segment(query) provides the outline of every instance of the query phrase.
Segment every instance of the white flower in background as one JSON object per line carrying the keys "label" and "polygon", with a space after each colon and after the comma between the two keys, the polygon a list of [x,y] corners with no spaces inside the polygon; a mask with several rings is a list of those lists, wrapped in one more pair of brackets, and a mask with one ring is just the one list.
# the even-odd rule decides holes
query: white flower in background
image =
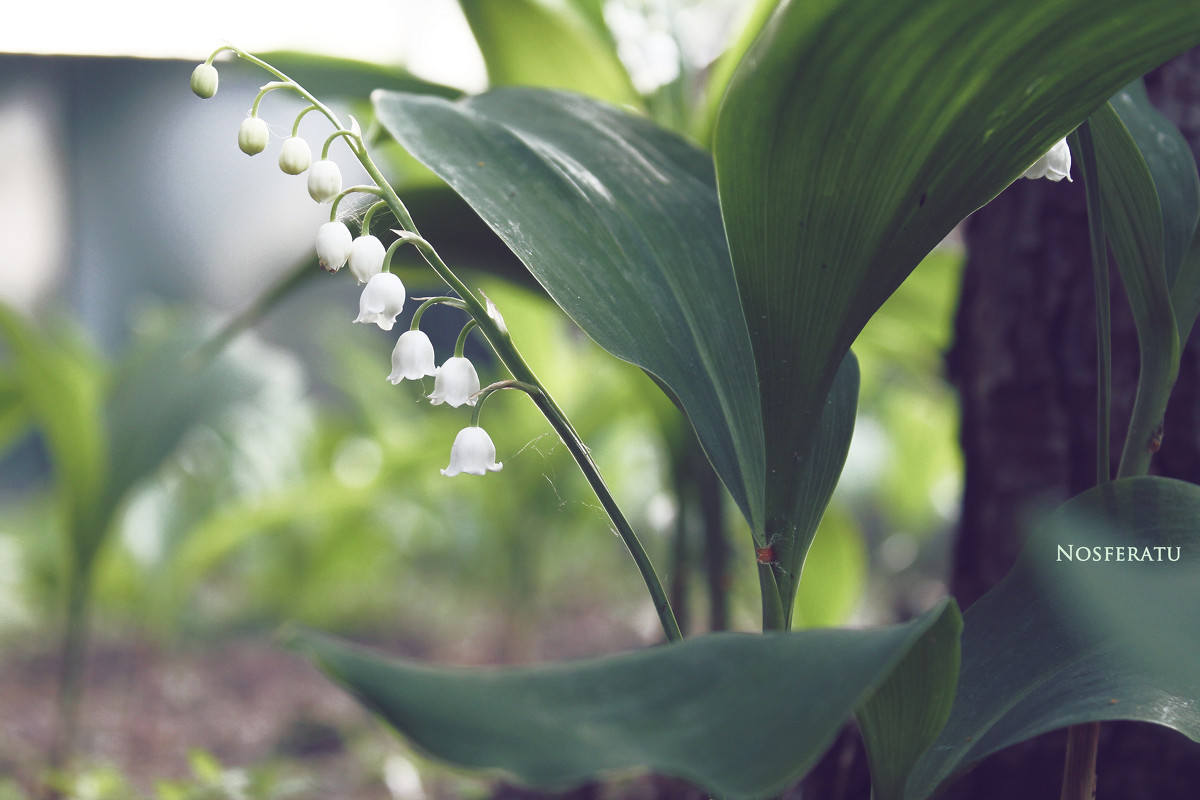
{"label": "white flower in background", "polygon": [[327,271],[335,272],[345,265],[351,253],[353,238],[350,231],[346,225],[338,220],[323,224],[318,230],[316,241],[316,250],[320,266]]}
{"label": "white flower in background", "polygon": [[338,165],[328,159],[321,159],[310,167],[307,186],[309,194],[316,202],[321,203],[329,202],[341,192],[342,186],[342,177]]}
{"label": "white flower in background", "polygon": [[386,251],[379,239],[372,235],[365,235],[357,238],[352,242],[348,257],[349,268],[359,283],[366,283],[374,276],[382,272]]}
{"label": "white flower in background", "polygon": [[1072,160],[1070,150],[1065,138],[1058,141],[1054,146],[1023,173],[1023,178],[1034,179],[1045,177],[1054,182],[1058,182],[1065,178],[1071,183],[1070,173]]}
{"label": "white flower in background", "polygon": [[282,171],[291,175],[298,175],[307,170],[311,163],[311,150],[308,144],[302,137],[292,136],[285,140],[282,146],[279,158],[279,165]]}
{"label": "white flower in background", "polygon": [[469,360],[463,357],[451,357],[436,370],[434,389],[429,398],[434,406],[445,403],[453,407],[458,407],[464,404],[474,406],[476,402],[475,396],[480,390],[480,380],[474,367]]}
{"label": "white flower in background", "polygon": [[503,465],[495,461],[496,449],[489,435],[481,428],[472,426],[462,429],[457,435],[452,447],[449,466],[440,472],[446,476],[453,476],[462,473],[484,476],[487,471],[500,471]]}
{"label": "white flower in background", "polygon": [[392,372],[387,379],[393,384],[398,384],[402,379],[415,380],[436,374],[434,348],[428,336],[420,330],[409,330],[400,336],[393,350],[391,357]]}
{"label": "white flower in background", "polygon": [[199,97],[205,99],[211,98],[216,94],[218,87],[218,71],[212,64],[202,63],[195,68],[192,74],[190,82],[192,91]]}
{"label": "white flower in background", "polygon": [[246,154],[252,156],[262,152],[266,147],[269,140],[269,131],[265,122],[257,116],[249,116],[241,124],[238,134],[238,146]]}
{"label": "white flower in background", "polygon": [[389,272],[377,274],[370,279],[364,288],[360,298],[358,317],[353,321],[357,323],[376,323],[382,330],[391,330],[394,325],[396,316],[401,312],[406,298],[405,289],[399,277]]}

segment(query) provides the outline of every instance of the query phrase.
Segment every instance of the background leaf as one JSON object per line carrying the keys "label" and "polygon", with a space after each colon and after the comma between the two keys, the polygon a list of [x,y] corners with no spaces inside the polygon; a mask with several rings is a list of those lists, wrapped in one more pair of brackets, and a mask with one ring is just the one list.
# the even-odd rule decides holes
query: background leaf
{"label": "background leaf", "polygon": [[760,530],[763,483],[763,437],[752,356],[721,227],[711,162],[706,154],[645,120],[579,96],[556,92],[514,88],[498,90],[457,103],[417,96],[378,92],[374,99],[381,122],[410,151],[458,192],[524,262],[551,297],[604,349],[648,371],[672,389],[688,415],[711,462],[755,529]]}
{"label": "background leaf", "polygon": [[502,3],[479,0],[458,0],[483,55],[491,85],[525,85],[567,89],[614,102],[641,108],[642,102],[617,54],[611,39],[600,36],[594,22],[594,10],[584,9],[576,12],[575,5],[553,9],[537,0],[506,0]]}
{"label": "background leaf", "polygon": [[625,655],[538,668],[479,670],[434,668],[403,661],[387,661],[321,636],[300,633],[296,640],[331,675],[427,753],[462,766],[503,770],[525,783],[545,787],[572,784],[619,769],[644,768],[688,778],[717,793],[741,797],[764,797],[782,790],[815,761],[857,702],[930,631],[952,628],[958,615],[953,603],[946,602],[907,624],[871,630],[819,630],[777,635],[715,634]]}
{"label": "background leaf", "polygon": [[766,506],[767,533],[786,530],[795,514],[795,489],[804,474],[821,409],[845,352],[865,322],[922,258],[963,218],[993,197],[1122,85],[1200,40],[1200,3],[1154,0],[1133,6],[1119,0],[985,0],[968,4],[953,0],[821,0],[782,3],[734,76],[719,115],[714,143],[722,210],[761,383],[769,482]]}
{"label": "background leaf", "polygon": [[[944,783],[990,753],[1045,732],[1085,722],[1119,719],[1138,720],[1166,725],[1200,742],[1200,677],[1186,654],[1200,653],[1200,631],[1189,612],[1200,600],[1200,562],[1194,556],[1200,540],[1200,486],[1161,478],[1129,478],[1096,487],[1064,505],[1030,540],[1011,573],[964,614],[961,670],[952,712],[943,732],[919,762],[909,782],[907,798],[928,798]],[[1114,560],[1074,559],[1063,558],[1061,549],[1117,546],[1140,548],[1180,547],[1184,555],[1179,562]],[[1115,618],[1106,613],[1116,605],[1122,610]]]}

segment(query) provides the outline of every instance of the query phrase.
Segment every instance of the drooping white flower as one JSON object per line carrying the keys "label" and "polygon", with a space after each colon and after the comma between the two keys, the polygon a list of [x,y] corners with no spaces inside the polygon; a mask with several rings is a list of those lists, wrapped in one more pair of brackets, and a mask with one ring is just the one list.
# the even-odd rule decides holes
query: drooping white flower
{"label": "drooping white flower", "polygon": [[191,76],[190,85],[193,92],[202,99],[212,98],[216,93],[218,88],[218,71],[211,63],[201,63],[194,70]]}
{"label": "drooping white flower", "polygon": [[352,242],[348,257],[349,268],[359,283],[366,283],[374,276],[382,272],[386,251],[379,239],[372,235],[365,235],[357,238]]}
{"label": "drooping white flower", "polygon": [[342,178],[339,167],[332,161],[328,159],[321,159],[312,165],[309,171],[307,186],[309,194],[316,202],[321,203],[329,202],[341,192],[342,186]]}
{"label": "drooping white flower", "polygon": [[291,136],[283,142],[279,158],[279,165],[282,171],[291,175],[299,175],[309,168],[311,161],[311,150],[308,144],[303,138],[296,136]]}
{"label": "drooping white flower", "polygon": [[433,346],[428,336],[420,330],[409,330],[400,336],[393,350],[391,357],[392,372],[387,379],[394,385],[405,379],[418,380],[423,377],[435,375],[437,371],[434,362],[435,355]]}
{"label": "drooping white flower", "polygon": [[252,156],[262,152],[266,147],[269,140],[269,132],[267,124],[260,118],[256,116],[248,116],[241,124],[238,134],[238,146],[246,154]]}
{"label": "drooping white flower", "polygon": [[1057,182],[1065,178],[1070,182],[1072,181],[1070,174],[1072,161],[1070,149],[1065,138],[1060,140],[1044,155],[1040,158],[1023,173],[1023,178],[1034,179],[1045,177],[1052,181]]}
{"label": "drooping white flower", "polygon": [[320,266],[327,271],[335,272],[345,265],[351,253],[353,238],[350,231],[346,225],[340,221],[332,221],[322,225],[318,230],[316,241],[316,250]]}
{"label": "drooping white flower", "polygon": [[434,406],[445,403],[453,407],[458,407],[464,404],[474,406],[477,400],[474,396],[480,391],[480,380],[472,363],[467,358],[455,356],[448,359],[436,370],[434,388],[429,398]]}
{"label": "drooping white flower", "polygon": [[359,313],[354,323],[376,323],[382,330],[391,330],[397,317],[402,310],[406,297],[405,289],[399,277],[389,272],[375,274],[367,283],[360,297]]}
{"label": "drooping white flower", "polygon": [[500,471],[504,465],[496,461],[496,449],[489,435],[481,428],[472,426],[463,429],[458,433],[453,444],[449,464],[441,473],[446,476],[453,476],[462,473],[484,476],[487,471]]}

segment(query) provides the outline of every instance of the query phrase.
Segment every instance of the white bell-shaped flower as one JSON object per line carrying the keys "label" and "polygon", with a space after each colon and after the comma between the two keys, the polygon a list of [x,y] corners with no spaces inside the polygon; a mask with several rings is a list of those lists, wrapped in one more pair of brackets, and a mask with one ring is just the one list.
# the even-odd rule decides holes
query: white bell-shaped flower
{"label": "white bell-shaped flower", "polygon": [[392,372],[387,379],[394,385],[405,379],[416,380],[436,374],[434,347],[428,336],[420,330],[409,330],[400,336],[393,350],[391,357]]}
{"label": "white bell-shaped flower", "polygon": [[386,251],[379,239],[372,235],[365,235],[357,238],[352,242],[348,257],[349,268],[359,283],[366,283],[374,276],[382,272]]}
{"label": "white bell-shaped flower", "polygon": [[332,161],[328,159],[322,159],[311,165],[309,171],[307,185],[310,196],[319,203],[329,202],[341,192],[342,186],[342,178],[339,167]]}
{"label": "white bell-shaped flower", "polygon": [[217,70],[211,63],[201,63],[194,69],[190,81],[191,90],[199,97],[205,99],[213,97],[217,93],[219,76]]}
{"label": "white bell-shaped flower", "polygon": [[324,224],[318,229],[316,240],[316,250],[320,266],[327,271],[335,272],[345,265],[350,256],[353,242],[352,234],[346,225],[340,221],[332,221]]}
{"label": "white bell-shaped flower", "polygon": [[246,154],[252,156],[262,152],[267,146],[269,139],[269,132],[267,124],[260,118],[256,116],[250,116],[242,121],[238,134],[238,146]]}
{"label": "white bell-shaped flower", "polygon": [[377,274],[368,281],[360,297],[359,313],[354,323],[376,323],[382,330],[392,330],[397,316],[402,310],[406,297],[405,289],[399,277],[392,273],[387,272]]}
{"label": "white bell-shaped flower", "polygon": [[281,169],[284,173],[292,175],[299,175],[309,168],[311,161],[311,150],[308,144],[303,138],[296,136],[291,136],[283,142],[278,162]]}
{"label": "white bell-shaped flower", "polygon": [[472,426],[463,429],[458,433],[452,446],[449,466],[440,472],[447,477],[463,473],[483,476],[489,471],[500,471],[504,465],[496,461],[496,449],[489,435],[481,428]]}
{"label": "white bell-shaped flower", "polygon": [[1052,181],[1059,182],[1065,177],[1069,182],[1073,181],[1070,175],[1072,160],[1070,149],[1065,138],[1060,140],[1044,155],[1040,158],[1023,173],[1023,177],[1030,179],[1047,178]]}
{"label": "white bell-shaped flower", "polygon": [[472,363],[467,358],[455,356],[448,359],[436,371],[433,391],[429,398],[434,406],[445,403],[453,407],[458,407],[464,404],[474,406],[477,400],[475,396],[480,390],[480,380]]}

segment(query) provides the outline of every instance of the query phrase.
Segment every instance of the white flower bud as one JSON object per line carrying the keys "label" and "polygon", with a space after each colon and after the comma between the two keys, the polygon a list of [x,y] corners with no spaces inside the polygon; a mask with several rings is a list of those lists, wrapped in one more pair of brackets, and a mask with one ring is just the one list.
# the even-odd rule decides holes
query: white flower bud
{"label": "white flower bud", "polygon": [[382,330],[391,330],[397,317],[402,310],[406,297],[405,289],[399,277],[390,272],[375,274],[367,283],[360,297],[359,313],[354,323],[376,323]]}
{"label": "white flower bud", "polygon": [[488,471],[500,471],[504,465],[496,461],[496,449],[489,435],[480,427],[471,426],[463,429],[458,433],[452,447],[449,466],[440,472],[447,477],[464,473],[482,476]]}
{"label": "white flower bud", "polygon": [[216,94],[218,87],[218,71],[212,64],[202,63],[195,68],[191,76],[190,83],[192,91],[199,97],[203,99],[211,98]]}
{"label": "white flower bud", "polygon": [[387,379],[394,385],[405,379],[416,380],[436,374],[434,348],[428,336],[420,330],[409,330],[400,336],[393,350],[391,357],[392,372]]}
{"label": "white flower bud", "polygon": [[348,258],[349,268],[359,283],[366,283],[374,276],[382,272],[386,251],[379,239],[372,235],[364,235],[355,239],[352,243]]}
{"label": "white flower bud", "polygon": [[451,357],[436,371],[434,389],[429,398],[434,406],[444,403],[456,408],[464,404],[474,406],[478,400],[475,396],[480,390],[480,380],[472,363],[464,357]]}
{"label": "white flower bud", "polygon": [[353,241],[351,233],[347,226],[338,220],[323,224],[318,230],[316,241],[316,250],[320,266],[328,272],[335,272],[345,265],[350,255]]}
{"label": "white flower bud", "polygon": [[251,116],[242,121],[238,135],[238,146],[246,154],[252,156],[261,152],[266,148],[269,138],[269,131],[265,122],[257,116]]}
{"label": "white flower bud", "polygon": [[1060,140],[1044,155],[1040,158],[1023,173],[1023,177],[1030,179],[1036,179],[1045,177],[1052,181],[1057,182],[1065,178],[1071,183],[1070,173],[1072,161],[1070,149],[1065,138]]}
{"label": "white flower bud", "polygon": [[292,175],[298,175],[306,171],[311,163],[311,151],[307,142],[302,137],[292,136],[285,140],[282,146],[279,158],[279,166],[284,173]]}
{"label": "white flower bud", "polygon": [[328,159],[322,159],[313,164],[309,170],[308,183],[308,190],[311,197],[319,203],[329,202],[341,192],[342,186],[342,178],[337,164]]}

